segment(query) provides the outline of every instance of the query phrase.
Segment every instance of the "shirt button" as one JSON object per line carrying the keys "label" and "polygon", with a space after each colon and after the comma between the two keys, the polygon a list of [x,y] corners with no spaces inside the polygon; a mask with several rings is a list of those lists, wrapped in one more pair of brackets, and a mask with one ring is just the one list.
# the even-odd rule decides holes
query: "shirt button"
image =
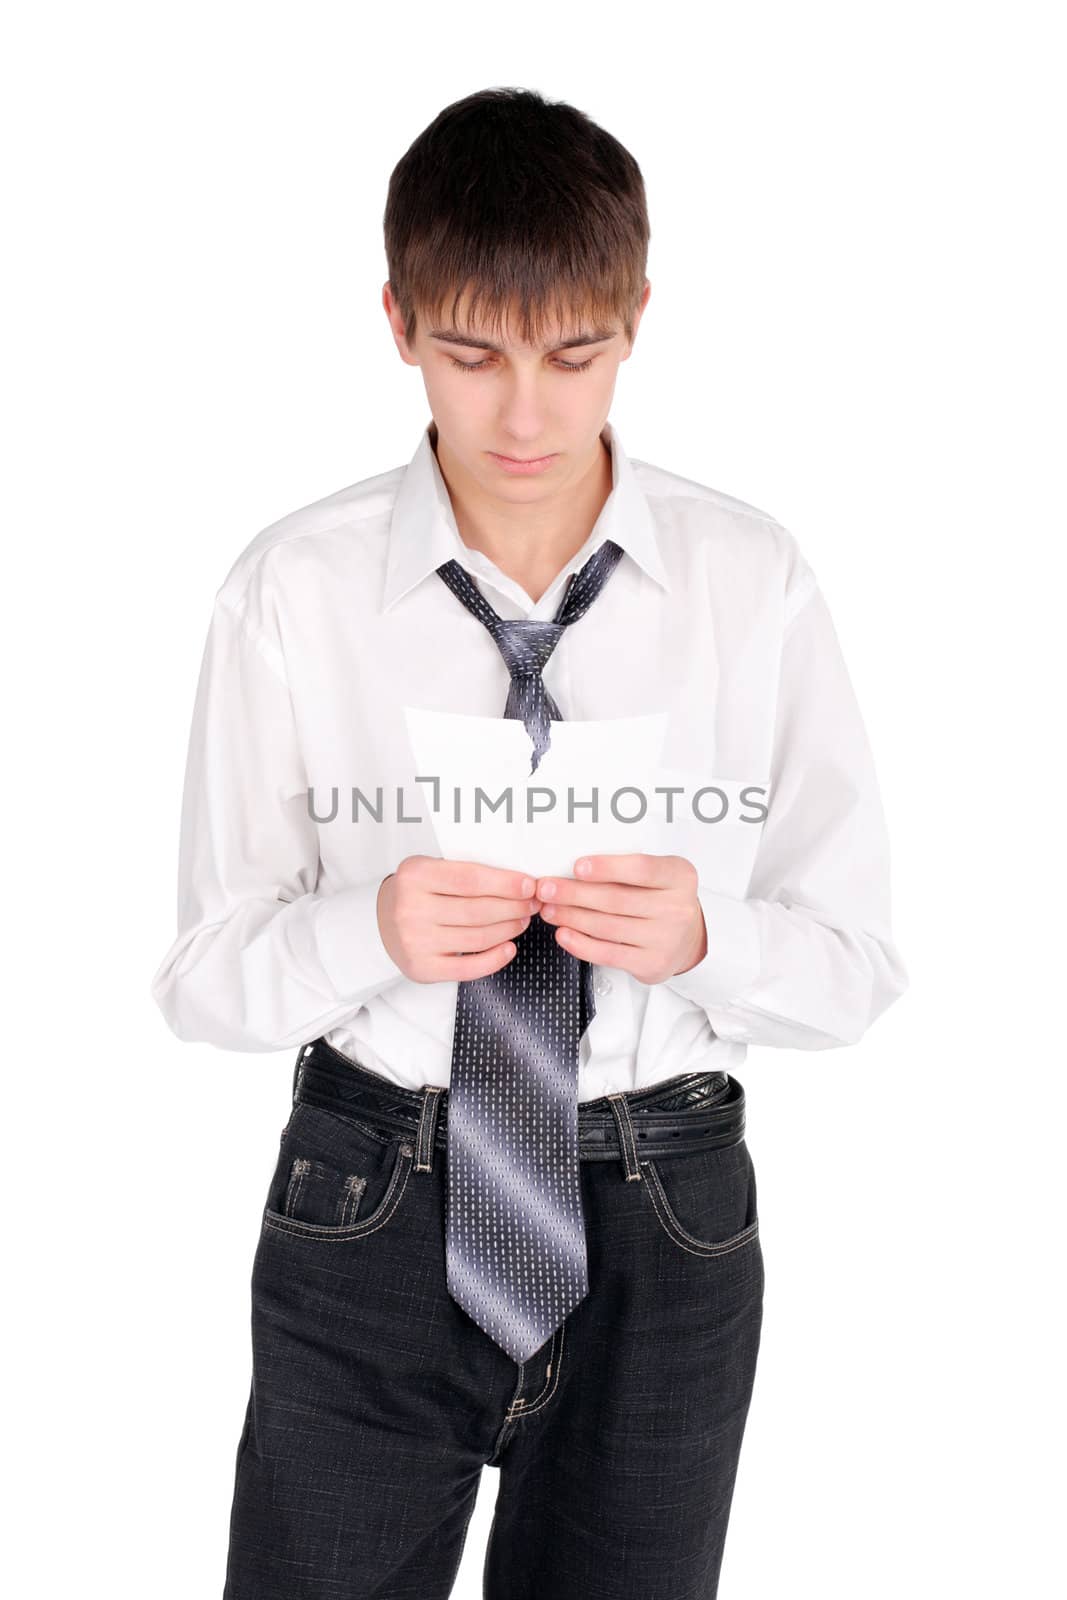
{"label": "shirt button", "polygon": [[611,981],[607,977],[602,974],[597,974],[594,979],[594,992],[599,995],[606,995],[611,991],[612,987]]}

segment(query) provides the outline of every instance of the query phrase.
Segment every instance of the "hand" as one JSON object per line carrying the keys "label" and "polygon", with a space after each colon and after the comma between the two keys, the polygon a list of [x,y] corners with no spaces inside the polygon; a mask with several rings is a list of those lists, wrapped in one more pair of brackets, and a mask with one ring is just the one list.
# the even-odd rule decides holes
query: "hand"
{"label": "hand", "polygon": [[[707,955],[707,931],[697,893],[698,869],[684,856],[636,854],[585,857],[575,864],[576,877],[539,878],[535,891],[542,901],[541,918],[557,925],[556,940],[579,959],[622,969],[646,984],[654,984],[692,968]],[[585,861],[589,864],[588,874],[578,870]]]}
{"label": "hand", "polygon": [[466,981],[486,976],[508,964],[516,952],[512,941],[528,926],[541,901],[533,896],[534,878],[519,871],[414,854],[401,861],[396,871],[382,880],[377,899],[378,926],[388,955],[410,980],[426,983],[451,980]]}

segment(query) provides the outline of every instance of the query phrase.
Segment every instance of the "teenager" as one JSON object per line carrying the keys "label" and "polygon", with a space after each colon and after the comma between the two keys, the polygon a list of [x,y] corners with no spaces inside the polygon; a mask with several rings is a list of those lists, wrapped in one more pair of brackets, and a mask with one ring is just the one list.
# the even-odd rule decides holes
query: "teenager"
{"label": "teenager", "polygon": [[[646,192],[633,156],[581,112],[528,91],[492,88],[447,107],[414,142],[392,173],[385,216],[385,313],[402,360],[420,369],[432,415],[408,463],[319,499],[260,532],[236,560],[215,598],[193,715],[182,816],[178,936],[153,977],[153,994],[177,1036],[244,1051],[296,1050],[292,1103],[267,1195],[251,1278],[253,1377],[237,1457],[225,1596],[232,1600],[448,1596],[485,1465],[501,1471],[484,1579],[488,1600],[715,1596],[760,1339],[765,1271],[740,1069],[749,1044],[809,1050],[854,1044],[908,981],[891,937],[887,835],[865,730],[820,585],[792,535],[766,511],[627,454],[608,410],[648,301]],[[676,780],[670,851],[590,854],[550,879],[514,862],[445,859],[435,833],[435,796],[410,739],[409,710],[520,721],[535,775],[563,725],[662,715],[661,770]]]}

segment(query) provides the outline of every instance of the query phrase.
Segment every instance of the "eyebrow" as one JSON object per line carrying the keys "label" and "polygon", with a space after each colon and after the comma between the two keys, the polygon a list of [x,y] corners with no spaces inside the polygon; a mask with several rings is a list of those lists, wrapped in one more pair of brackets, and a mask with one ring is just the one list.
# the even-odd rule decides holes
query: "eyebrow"
{"label": "eyebrow", "polygon": [[[504,354],[503,348],[481,338],[449,329],[430,328],[429,337],[449,343]],[[589,331],[585,331],[556,343],[551,343],[542,347],[543,354],[555,350],[595,344],[609,340],[615,336],[615,329],[595,328]]]}

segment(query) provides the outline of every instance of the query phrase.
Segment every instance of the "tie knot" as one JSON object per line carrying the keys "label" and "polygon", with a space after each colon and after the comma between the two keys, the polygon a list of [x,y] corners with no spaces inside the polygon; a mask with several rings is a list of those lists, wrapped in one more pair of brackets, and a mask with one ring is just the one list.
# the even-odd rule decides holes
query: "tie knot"
{"label": "tie knot", "polygon": [[566,624],[541,620],[496,618],[490,630],[512,677],[539,676],[550,658],[565,629]]}

